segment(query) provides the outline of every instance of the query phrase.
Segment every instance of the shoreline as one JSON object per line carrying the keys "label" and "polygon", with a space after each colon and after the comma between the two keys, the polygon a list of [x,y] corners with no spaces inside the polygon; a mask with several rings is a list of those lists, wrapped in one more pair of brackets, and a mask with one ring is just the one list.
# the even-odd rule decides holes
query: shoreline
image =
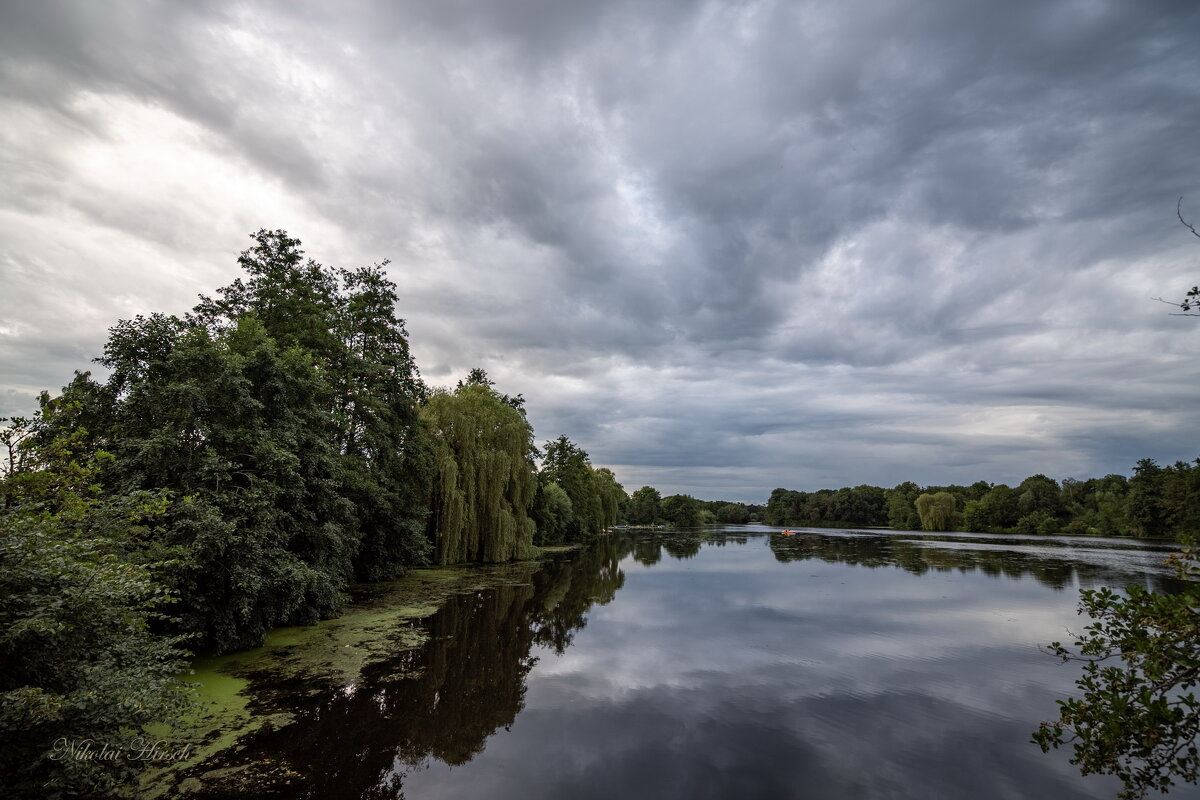
{"label": "shoreline", "polygon": [[534,558],[496,564],[414,568],[407,576],[393,581],[353,584],[351,598],[338,616],[309,625],[272,629],[261,646],[220,655],[197,656],[180,679],[197,687],[201,708],[178,729],[159,726],[147,733],[190,756],[146,771],[140,781],[141,796],[151,799],[200,791],[209,781],[230,782],[251,765],[220,767],[221,756],[236,750],[241,740],[267,727],[282,729],[293,723],[296,715],[288,708],[297,700],[336,685],[352,689],[366,667],[400,659],[406,652],[420,649],[429,639],[421,624],[440,610],[451,597],[503,585],[527,584],[545,561],[582,549],[582,544],[542,547]]}

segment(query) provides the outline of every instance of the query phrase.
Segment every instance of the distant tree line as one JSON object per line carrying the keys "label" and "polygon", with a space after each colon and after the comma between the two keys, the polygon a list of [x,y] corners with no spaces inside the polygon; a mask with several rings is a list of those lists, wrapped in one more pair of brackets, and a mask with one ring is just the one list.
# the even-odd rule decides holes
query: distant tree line
{"label": "distant tree line", "polygon": [[909,530],[1036,534],[1089,534],[1093,535],[1180,538],[1200,532],[1200,458],[1192,463],[1179,462],[1165,467],[1148,458],[1138,462],[1131,477],[1115,474],[1086,480],[1066,479],[1060,483],[1040,473],[1027,478],[1016,487],[979,481],[970,485],[922,486],[906,481],[891,489],[865,485],[849,488],[803,492],[776,488],[767,502],[763,522],[778,526],[841,527],[887,527]]}
{"label": "distant tree line", "polygon": [[34,417],[0,420],[0,699],[0,767],[6,796],[107,795],[129,790],[138,761],[52,758],[51,743],[63,736],[103,742],[177,716],[187,700],[174,678],[188,649],[218,652],[254,646],[273,626],[310,623],[339,613],[350,582],[389,579],[416,565],[506,561],[533,556],[536,545],[583,541],[616,523],[627,496],[611,471],[593,467],[586,452],[562,435],[539,451],[520,396],[502,395],[480,369],[451,389],[430,389],[419,376],[385,263],[353,270],[332,269],[305,258],[299,242],[282,231],[260,231],[239,259],[244,274],[181,317],[158,313],[117,322],[98,361],[110,372],[104,381],[80,371],[57,397],[44,392]]}
{"label": "distant tree line", "polygon": [[624,511],[623,520],[632,526],[659,526],[679,528],[689,528],[712,524],[743,524],[753,521],[759,521],[764,509],[761,505],[756,505],[718,500],[712,501],[699,500],[688,494],[670,495],[664,498],[658,490],[649,486],[643,486],[630,495]]}

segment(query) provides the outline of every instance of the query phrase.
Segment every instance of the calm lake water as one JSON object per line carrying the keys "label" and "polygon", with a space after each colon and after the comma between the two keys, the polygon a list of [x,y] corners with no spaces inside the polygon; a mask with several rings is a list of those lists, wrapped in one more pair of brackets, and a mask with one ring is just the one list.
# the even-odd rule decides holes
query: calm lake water
{"label": "calm lake water", "polygon": [[[1177,589],[1163,560],[1169,549],[1121,540],[812,531],[786,537],[765,528],[743,527],[726,532],[607,537],[592,548],[514,571],[507,585],[458,596],[421,623],[431,637],[421,649],[368,665],[358,680],[345,686],[283,688],[275,701],[294,715],[294,723],[255,734],[238,758],[257,761],[278,796],[325,798],[522,798],[687,798],[879,798],[948,799],[1113,797],[1120,786],[1110,778],[1079,775],[1064,752],[1045,755],[1029,739],[1038,722],[1056,715],[1055,699],[1071,694],[1080,667],[1062,663],[1037,648],[1085,625],[1076,613],[1079,588],[1137,583],[1163,590]],[[1182,787],[1171,797],[1200,797],[1194,787]]]}

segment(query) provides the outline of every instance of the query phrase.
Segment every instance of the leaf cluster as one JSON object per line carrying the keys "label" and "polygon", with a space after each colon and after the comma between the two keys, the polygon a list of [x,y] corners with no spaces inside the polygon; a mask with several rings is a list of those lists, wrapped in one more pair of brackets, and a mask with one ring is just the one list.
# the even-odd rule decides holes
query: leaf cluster
{"label": "leaf cluster", "polygon": [[[1071,761],[1085,773],[1113,774],[1124,783],[1121,798],[1142,798],[1150,791],[1167,791],[1177,779],[1194,784],[1200,776],[1200,752],[1195,739],[1200,732],[1200,703],[1193,692],[1200,677],[1200,587],[1193,584],[1180,594],[1159,594],[1133,584],[1122,594],[1106,588],[1081,592],[1080,612],[1093,620],[1069,647],[1055,641],[1048,648],[1063,660],[1083,662],[1083,673],[1077,682],[1080,696],[1060,701],[1060,718],[1042,723],[1033,739],[1044,751],[1071,743],[1075,754]],[[1195,574],[1196,558],[1190,551],[1177,558],[1181,575]]]}

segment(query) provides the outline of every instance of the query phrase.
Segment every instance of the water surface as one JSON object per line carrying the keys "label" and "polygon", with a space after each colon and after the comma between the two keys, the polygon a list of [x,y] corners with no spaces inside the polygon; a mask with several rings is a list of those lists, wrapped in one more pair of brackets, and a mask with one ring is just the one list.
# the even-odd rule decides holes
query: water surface
{"label": "water surface", "polygon": [[[1029,737],[1039,721],[1056,715],[1055,699],[1068,695],[1080,670],[1038,650],[1086,624],[1076,614],[1079,588],[1140,584],[1167,591],[1177,588],[1162,560],[1171,548],[1119,540],[811,531],[785,537],[761,527],[727,532],[608,537],[588,550],[545,563],[505,585],[456,596],[424,623],[429,638],[421,648],[367,665],[354,682],[277,688],[258,700],[263,712],[287,711],[290,724],[251,735],[242,750],[200,770],[204,797],[268,787],[278,796],[336,798],[566,798],[972,798],[1112,798],[1120,786],[1109,777],[1081,777],[1062,752],[1043,755]],[[1190,786],[1172,797],[1200,797]]]}

